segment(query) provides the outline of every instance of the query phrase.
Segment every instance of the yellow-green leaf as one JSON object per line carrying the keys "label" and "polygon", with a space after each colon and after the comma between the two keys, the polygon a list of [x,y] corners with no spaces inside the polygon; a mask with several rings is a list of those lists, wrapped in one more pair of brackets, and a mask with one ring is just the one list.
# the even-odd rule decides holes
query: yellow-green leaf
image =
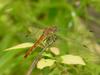
{"label": "yellow-green leaf", "polygon": [[46,67],[52,66],[54,64],[55,60],[49,59],[44,59],[44,58],[40,60],[37,64],[37,68],[42,69]]}
{"label": "yellow-green leaf", "polygon": [[60,54],[60,52],[59,48],[55,47],[51,47],[50,50],[53,54],[58,55]]}
{"label": "yellow-green leaf", "polygon": [[12,50],[16,49],[27,48],[32,46],[34,44],[32,43],[22,43],[20,44],[19,44],[10,48],[3,50],[6,51]]}
{"label": "yellow-green leaf", "polygon": [[69,64],[76,64],[85,65],[85,63],[83,59],[82,58],[82,57],[74,55],[63,55],[65,56],[61,56],[62,62],[60,63]]}

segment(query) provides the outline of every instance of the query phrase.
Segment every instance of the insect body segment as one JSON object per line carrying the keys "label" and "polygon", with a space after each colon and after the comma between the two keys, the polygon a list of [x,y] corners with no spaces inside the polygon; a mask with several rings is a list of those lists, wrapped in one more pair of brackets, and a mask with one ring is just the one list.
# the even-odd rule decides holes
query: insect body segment
{"label": "insect body segment", "polygon": [[33,49],[35,49],[38,45],[44,38],[46,36],[42,35],[40,37],[35,43],[26,53],[24,57],[24,58],[28,58],[26,57],[31,53]]}

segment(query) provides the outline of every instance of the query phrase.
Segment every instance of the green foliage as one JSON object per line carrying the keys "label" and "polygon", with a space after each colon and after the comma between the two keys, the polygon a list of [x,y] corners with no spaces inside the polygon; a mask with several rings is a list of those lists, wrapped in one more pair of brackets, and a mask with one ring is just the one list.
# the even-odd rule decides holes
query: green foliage
{"label": "green foliage", "polygon": [[[97,23],[95,24],[100,24],[99,22],[100,18],[94,16],[97,14],[90,14],[93,12],[100,13],[100,1],[98,0],[0,0],[0,75],[24,75],[26,74],[28,70],[30,65],[31,65],[33,60],[42,49],[41,46],[37,47],[35,52],[32,53],[27,59],[22,62],[23,58],[24,55],[28,47],[32,46],[32,41],[34,44],[36,40],[42,33],[44,28],[49,27],[53,25],[57,26],[57,31],[55,34],[57,35],[57,39],[55,43],[43,54],[43,59],[46,58],[44,59],[58,60],[52,66],[46,67],[42,69],[35,68],[32,72],[33,75],[99,75],[100,73],[100,48],[96,41],[100,40],[99,38],[95,41],[93,34],[85,27],[91,24],[90,21]],[[86,65],[82,66],[84,65],[63,64],[59,63],[62,61],[59,57],[64,55],[68,55],[68,54],[80,56],[84,60]],[[52,46],[58,48],[60,53],[57,54],[59,55],[55,55],[55,52],[49,50]],[[93,9],[90,12],[89,9]],[[79,61],[81,60],[77,60],[75,61]],[[48,66],[48,65],[49,64],[45,65]],[[97,26],[100,27],[99,25]]]}

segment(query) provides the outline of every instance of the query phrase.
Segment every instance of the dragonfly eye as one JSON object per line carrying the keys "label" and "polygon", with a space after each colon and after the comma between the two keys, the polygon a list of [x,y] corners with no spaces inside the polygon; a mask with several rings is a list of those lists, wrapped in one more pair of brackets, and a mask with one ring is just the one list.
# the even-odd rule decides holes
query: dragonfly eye
{"label": "dragonfly eye", "polygon": [[52,32],[56,32],[57,31],[57,27],[55,26],[54,26],[50,28]]}
{"label": "dragonfly eye", "polygon": [[44,35],[52,34],[56,32],[57,31],[57,27],[55,26],[51,26],[53,27],[49,27],[45,29],[43,33],[44,33]]}

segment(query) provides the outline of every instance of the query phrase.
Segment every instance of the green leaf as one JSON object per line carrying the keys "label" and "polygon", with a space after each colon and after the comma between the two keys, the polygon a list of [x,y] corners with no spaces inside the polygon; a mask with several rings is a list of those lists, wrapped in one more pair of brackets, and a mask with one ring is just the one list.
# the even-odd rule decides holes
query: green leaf
{"label": "green leaf", "polygon": [[60,63],[69,64],[76,64],[85,65],[85,63],[83,59],[79,56],[73,55],[63,55],[62,57],[61,55],[62,62]]}
{"label": "green leaf", "polygon": [[52,56],[52,54],[50,53],[45,53],[45,51],[42,55],[45,57],[47,57],[51,58]]}
{"label": "green leaf", "polygon": [[55,60],[49,59],[44,59],[44,58],[40,60],[37,64],[37,68],[42,69],[46,67],[52,66],[55,62]]}
{"label": "green leaf", "polygon": [[60,52],[59,48],[55,47],[51,47],[50,50],[53,54],[58,55],[60,54]]}
{"label": "green leaf", "polygon": [[32,43],[22,43],[20,44],[19,44],[10,48],[5,49],[4,51],[8,51],[16,49],[27,48],[32,46],[34,44]]}

